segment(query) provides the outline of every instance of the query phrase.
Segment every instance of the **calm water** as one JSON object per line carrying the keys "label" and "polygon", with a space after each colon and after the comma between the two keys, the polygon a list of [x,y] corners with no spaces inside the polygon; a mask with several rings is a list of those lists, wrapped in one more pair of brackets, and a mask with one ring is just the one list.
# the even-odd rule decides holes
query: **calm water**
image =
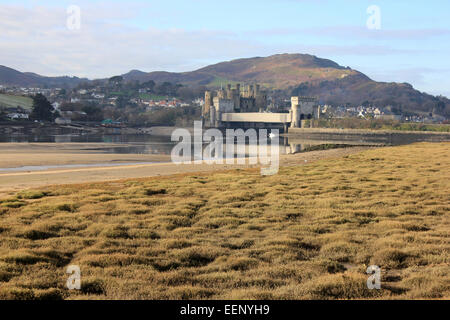
{"label": "calm water", "polygon": [[[118,146],[93,149],[101,153],[138,154],[159,154],[170,155],[173,148],[178,142],[173,142],[170,137],[164,136],[157,136],[130,134],[114,135],[92,135],[88,134],[84,135],[36,135],[31,134],[27,135],[4,135],[0,136],[0,142],[31,143],[102,143],[123,144],[123,146]],[[346,143],[342,144],[323,140],[296,141],[294,144],[284,137],[278,137],[281,154],[287,154],[292,153],[319,149],[343,147],[357,145],[362,144],[356,140],[354,143]],[[270,145],[270,138],[267,143]],[[91,147],[89,150],[93,150]]]}
{"label": "calm water", "polygon": [[150,164],[154,162],[131,162],[129,163],[108,163],[86,164],[82,164],[60,165],[56,165],[34,166],[26,166],[11,168],[0,168],[0,173],[17,172],[28,171],[42,171],[52,169],[61,169],[80,168],[80,167],[84,168],[107,167],[127,166],[131,165],[135,165]]}
{"label": "calm water", "polygon": [[[120,135],[116,134],[112,135],[106,135],[90,134],[78,135],[74,134],[68,135],[39,135],[29,134],[27,135],[22,134],[18,135],[0,135],[0,142],[31,143],[100,143],[123,144],[123,146],[114,147],[100,148],[96,151],[100,153],[138,154],[169,154],[176,143],[170,141],[170,137],[164,137],[144,135]],[[89,150],[97,150],[95,149],[89,148]]]}
{"label": "calm water", "polygon": [[[18,134],[16,135],[0,135],[0,142],[9,142],[54,143],[109,143],[118,144],[119,146],[109,147],[103,147],[95,150],[101,153],[140,154],[157,154],[170,155],[173,148],[177,143],[172,141],[170,137],[166,136],[154,136],[139,134],[93,134],[47,135],[25,134]],[[372,146],[395,145],[407,144],[420,141],[448,141],[450,136],[429,135],[420,133],[414,134],[390,134],[383,136],[349,135],[341,135],[314,133],[293,138],[279,137],[280,154],[286,154],[316,150],[366,145]],[[267,143],[270,144],[270,138]]]}

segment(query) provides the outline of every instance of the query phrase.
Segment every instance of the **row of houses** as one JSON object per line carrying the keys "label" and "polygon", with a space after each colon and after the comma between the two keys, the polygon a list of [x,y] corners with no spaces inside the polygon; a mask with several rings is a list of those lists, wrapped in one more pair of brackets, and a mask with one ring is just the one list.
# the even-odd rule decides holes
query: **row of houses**
{"label": "row of houses", "polygon": [[105,98],[105,93],[99,92],[95,90],[80,89],[80,90],[76,91],[77,95],[95,99],[101,100]]}
{"label": "row of houses", "polygon": [[133,100],[131,101],[145,106],[149,109],[151,109],[155,107],[164,107],[168,108],[185,107],[191,105],[178,99],[174,98],[173,99],[157,100],[145,100],[141,99],[133,101]]}
{"label": "row of houses", "polygon": [[30,96],[38,94],[42,94],[49,98],[51,98],[56,96],[60,94],[60,92],[64,89],[60,88],[54,88],[48,89],[29,87],[8,87],[0,85],[0,91],[7,94],[26,96]]}
{"label": "row of houses", "polygon": [[17,108],[8,108],[4,109],[5,114],[6,112],[6,117],[10,119],[11,120],[28,120],[30,115],[30,111],[27,110],[20,107],[15,107]]}

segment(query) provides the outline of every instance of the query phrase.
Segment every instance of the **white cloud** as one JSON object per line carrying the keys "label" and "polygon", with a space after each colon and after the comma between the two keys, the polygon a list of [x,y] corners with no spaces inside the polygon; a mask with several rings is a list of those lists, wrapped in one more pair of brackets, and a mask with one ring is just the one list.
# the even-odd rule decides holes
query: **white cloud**
{"label": "white cloud", "polygon": [[116,21],[130,16],[130,11],[125,8],[123,17],[116,13],[121,11],[114,8],[115,15],[107,10],[98,10],[92,7],[82,7],[81,30],[71,31],[66,28],[66,10],[37,7],[32,9],[16,6],[0,6],[0,49],[2,53],[2,64],[24,71],[31,71],[47,75],[57,75],[66,74],[91,77],[102,77],[123,73],[135,68],[149,71],[164,70],[188,71],[192,68],[201,66],[213,60],[235,56],[244,56],[258,49],[259,45],[236,39],[235,35],[225,32],[199,31],[187,31],[180,29],[169,29],[165,30],[154,28],[142,30]]}
{"label": "white cloud", "polygon": [[[93,78],[105,77],[125,73],[132,69],[139,69],[143,71],[190,71],[209,64],[236,58],[271,55],[284,52],[307,53],[335,60],[346,60],[351,67],[359,69],[354,60],[354,56],[365,57],[364,61],[375,61],[379,56],[384,56],[385,60],[395,56],[397,60],[417,54],[424,53],[424,47],[414,47],[396,46],[395,40],[417,40],[435,37],[448,37],[450,32],[446,29],[396,30],[368,30],[362,27],[345,26],[302,29],[272,29],[253,32],[242,32],[238,34],[226,31],[170,29],[150,28],[144,29],[136,27],[134,23],[143,5],[135,2],[123,3],[76,1],[81,7],[81,30],[75,32],[67,29],[66,24],[67,15],[65,7],[38,6],[28,7],[17,5],[0,5],[0,40],[1,64],[23,71],[29,71],[49,76],[70,75]],[[383,66],[382,63],[376,63],[378,69],[360,71],[368,71],[368,75],[380,81],[391,81],[408,82],[430,91],[436,86],[444,91],[449,72],[442,72],[437,81],[437,76],[423,69],[401,70]],[[315,35],[314,45],[295,37],[288,42],[271,40],[294,35]],[[358,39],[352,42],[328,42],[328,38]],[[160,13],[146,11],[150,19]],[[361,43],[363,38],[374,42]],[[376,42],[387,38],[390,42]]]}
{"label": "white cloud", "polygon": [[380,45],[367,46],[297,45],[279,46],[265,45],[261,42],[246,40],[252,37],[244,37],[225,31],[209,31],[205,30],[191,31],[180,29],[163,29],[151,28],[143,30],[126,24],[127,19],[132,19],[139,10],[139,4],[126,5],[96,4],[82,3],[81,8],[81,29],[73,32],[66,27],[67,8],[38,6],[30,8],[16,5],[0,5],[0,49],[2,53],[2,64],[24,71],[30,71],[46,75],[74,75],[93,78],[104,77],[127,72],[132,69],[138,69],[146,71],[164,70],[175,71],[188,71],[215,62],[248,56],[258,56],[290,51],[315,54],[320,56],[353,55],[383,55],[408,52]]}

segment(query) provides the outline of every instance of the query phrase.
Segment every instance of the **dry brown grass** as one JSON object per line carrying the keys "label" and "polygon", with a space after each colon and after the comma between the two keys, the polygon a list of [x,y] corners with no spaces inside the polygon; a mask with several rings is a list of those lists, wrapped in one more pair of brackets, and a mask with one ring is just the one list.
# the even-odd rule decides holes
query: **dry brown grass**
{"label": "dry brown grass", "polygon": [[[277,176],[261,177],[258,170],[235,170],[227,172],[182,175],[103,183],[50,187],[43,190],[24,191],[0,201],[0,299],[7,299],[275,299],[335,299],[408,298],[421,299],[450,298],[449,235],[450,143],[425,143],[407,146],[376,149],[338,159],[320,161],[304,166],[283,167]],[[367,290],[365,269],[373,263],[382,267],[382,291]],[[82,287],[80,291],[66,289],[66,267],[72,264],[80,265],[82,275]]]}

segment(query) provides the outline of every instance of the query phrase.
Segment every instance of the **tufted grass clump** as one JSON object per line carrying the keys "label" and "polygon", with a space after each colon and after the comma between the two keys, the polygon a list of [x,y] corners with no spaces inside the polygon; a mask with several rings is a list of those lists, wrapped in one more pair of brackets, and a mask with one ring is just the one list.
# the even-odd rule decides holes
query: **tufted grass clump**
{"label": "tufted grass clump", "polygon": [[[26,190],[0,200],[0,299],[50,300],[69,299],[450,299],[448,234],[449,228],[450,143],[421,143],[405,146],[373,149],[340,158],[311,162],[306,165],[281,167],[277,175],[261,177],[259,169],[251,169],[136,179],[109,182],[47,187],[40,190]],[[379,265],[382,273],[382,290],[368,290],[366,269],[371,265]],[[66,286],[68,265],[78,265],[81,269],[81,290],[68,290]]]}

